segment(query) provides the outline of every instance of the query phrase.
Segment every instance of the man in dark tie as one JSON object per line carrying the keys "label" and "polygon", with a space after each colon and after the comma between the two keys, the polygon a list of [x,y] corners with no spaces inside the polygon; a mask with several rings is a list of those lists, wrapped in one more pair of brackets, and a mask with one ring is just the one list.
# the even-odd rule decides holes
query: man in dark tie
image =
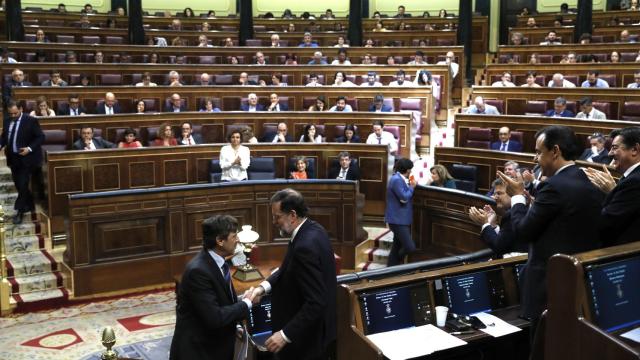
{"label": "man in dark tie", "polygon": [[574,117],[574,115],[572,111],[566,109],[566,99],[562,97],[557,97],[554,101],[554,109],[552,109],[548,110],[545,114],[545,116],[550,117]]}
{"label": "man in dark tie", "polygon": [[68,97],[68,105],[63,108],[59,113],[59,115],[74,116],[80,116],[86,114],[86,110],[80,104],[80,99],[78,94],[70,94]]}
{"label": "man in dark tie", "polygon": [[578,159],[595,163],[608,164],[612,161],[611,160],[605,147],[606,140],[603,134],[599,133],[595,133],[589,137],[590,147],[584,150],[584,151]]}
{"label": "man in dark tie", "polygon": [[522,274],[521,295],[522,316],[531,319],[532,324],[531,337],[533,339],[538,322],[547,305],[546,288],[546,270],[548,259],[556,253],[571,254],[589,251],[600,247],[597,222],[604,197],[603,193],[593,186],[583,171],[576,166],[574,161],[580,153],[582,146],[572,130],[564,126],[549,126],[536,133],[536,155],[534,159],[540,166],[542,174],[548,178],[539,184],[532,205],[528,206],[524,183],[521,175],[514,179],[499,171],[498,175],[507,186],[507,191],[511,196],[511,220],[514,237],[529,244],[528,259]]}
{"label": "man in dark tie", "polygon": [[604,201],[600,219],[600,238],[606,246],[612,246],[637,241],[640,233],[640,127],[630,127],[619,130],[615,130],[611,134],[613,141],[609,154],[613,159],[613,167],[623,175],[617,185],[605,165],[603,167],[604,171],[599,171],[592,168],[586,168],[585,170],[590,180],[607,195]]}
{"label": "man in dark tie", "polygon": [[181,125],[181,136],[178,140],[178,145],[191,145],[202,144],[203,140],[201,135],[193,132],[193,125],[189,122],[183,122]]}
{"label": "man in dark tie", "polygon": [[110,92],[105,94],[104,103],[99,105],[96,110],[96,114],[112,115],[122,113],[119,105],[114,94]]}
{"label": "man in dark tie", "polygon": [[356,181],[360,180],[360,170],[357,162],[351,160],[349,152],[344,151],[339,153],[338,157],[339,165],[338,167],[332,167],[329,174],[328,179],[348,180],[352,180]]}
{"label": "man in dark tie", "polygon": [[115,144],[112,143],[99,137],[94,137],[94,131],[92,127],[87,125],[81,125],[81,138],[74,142],[73,146],[73,150],[85,150],[89,151],[94,150],[101,149],[116,148]]}
{"label": "man in dark tie", "polygon": [[511,133],[509,127],[503,127],[499,129],[499,137],[500,141],[491,143],[491,150],[498,150],[504,152],[522,152],[522,145],[519,141],[511,139]]}
{"label": "man in dark tie", "polygon": [[13,219],[13,224],[18,224],[22,223],[24,213],[35,210],[33,196],[29,188],[30,180],[33,172],[42,165],[42,155],[41,146],[44,141],[45,137],[36,118],[27,115],[22,112],[22,107],[13,101],[9,101],[6,105],[8,117],[7,115],[3,122],[3,130],[0,140],[0,149],[4,148],[8,166],[10,167],[14,184],[18,192],[18,197],[14,205],[16,213]]}
{"label": "man in dark tie", "polygon": [[336,287],[335,260],[328,234],[320,224],[308,218],[308,209],[301,194],[293,189],[285,189],[276,193],[271,199],[271,211],[273,222],[279,229],[282,236],[291,237],[286,255],[281,266],[270,277],[254,290],[256,299],[266,293],[271,293],[273,334],[265,343],[268,350],[277,353],[277,359],[284,360],[325,359],[332,352],[336,336]]}
{"label": "man in dark tie", "polygon": [[241,299],[236,295],[231,279],[230,270],[225,258],[234,254],[238,239],[237,233],[238,223],[234,217],[226,215],[215,215],[202,222],[203,248],[187,265],[181,279],[177,293],[176,322],[170,352],[170,360],[208,360],[213,359],[230,360],[234,358],[234,345],[239,322],[248,316],[252,303],[253,288],[248,289]]}

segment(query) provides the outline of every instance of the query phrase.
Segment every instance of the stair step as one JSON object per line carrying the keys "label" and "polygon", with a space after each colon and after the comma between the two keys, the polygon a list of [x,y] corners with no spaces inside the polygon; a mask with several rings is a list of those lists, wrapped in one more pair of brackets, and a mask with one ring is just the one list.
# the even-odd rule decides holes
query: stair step
{"label": "stair step", "polygon": [[43,291],[39,291],[23,294],[16,294],[11,296],[15,301],[18,305],[21,302],[25,303],[29,303],[48,300],[64,298],[68,296],[68,292],[63,288],[52,289]]}
{"label": "stair step", "polygon": [[40,249],[44,249],[45,243],[44,238],[40,235],[29,235],[25,236],[7,236],[5,239],[5,249],[8,254],[22,253],[40,250]]}
{"label": "stair step", "polygon": [[51,272],[57,270],[57,264],[55,261],[47,251],[42,250],[38,251],[24,253],[8,254],[6,257],[6,264],[8,272],[8,276],[12,277],[27,276]]}
{"label": "stair step", "polygon": [[12,293],[23,295],[31,292],[53,290],[59,288],[63,285],[63,274],[57,271],[56,272],[39,274],[30,276],[14,277],[8,279],[12,287]]}

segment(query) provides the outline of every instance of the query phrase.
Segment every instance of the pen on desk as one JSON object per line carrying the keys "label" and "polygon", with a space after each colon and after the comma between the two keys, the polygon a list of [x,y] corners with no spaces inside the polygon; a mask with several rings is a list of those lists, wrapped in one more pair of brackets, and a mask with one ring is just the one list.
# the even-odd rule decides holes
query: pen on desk
{"label": "pen on desk", "polygon": [[473,334],[474,332],[473,330],[469,330],[467,331],[457,331],[449,333],[452,335],[462,335]]}

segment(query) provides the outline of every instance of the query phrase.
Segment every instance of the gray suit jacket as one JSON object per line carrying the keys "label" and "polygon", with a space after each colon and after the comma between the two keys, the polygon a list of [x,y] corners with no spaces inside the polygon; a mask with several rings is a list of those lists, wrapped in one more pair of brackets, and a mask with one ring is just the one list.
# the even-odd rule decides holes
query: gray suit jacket
{"label": "gray suit jacket", "polygon": [[[598,120],[606,120],[606,114],[594,108],[593,110],[594,112],[593,119]],[[586,116],[587,115],[583,112],[579,112],[576,117],[578,119],[587,119]]]}

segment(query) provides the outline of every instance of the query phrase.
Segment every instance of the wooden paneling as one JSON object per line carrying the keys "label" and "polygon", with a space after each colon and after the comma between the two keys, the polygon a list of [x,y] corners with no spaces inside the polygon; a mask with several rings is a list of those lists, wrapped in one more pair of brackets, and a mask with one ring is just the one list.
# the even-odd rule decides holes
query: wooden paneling
{"label": "wooden paneling", "polygon": [[[88,175],[95,164],[116,163],[117,167],[103,167],[101,176],[121,185],[119,190],[147,187],[175,185],[173,177],[163,179],[165,163],[172,162],[185,165],[182,175],[192,184],[209,182],[209,163],[211,159],[218,158],[222,144],[185,147],[130,149],[107,149],[88,152],[82,151],[49,152],[47,165],[48,171],[48,183],[52,189],[77,189],[79,193],[95,191],[94,177]],[[386,146],[376,145],[331,143],[320,146],[313,144],[287,143],[289,144],[249,144],[252,157],[278,157],[281,161],[276,163],[276,178],[285,178],[288,173],[288,159],[301,155],[318,158],[317,179],[323,179],[327,177],[331,162],[341,151],[348,150],[353,158],[360,160],[363,179],[360,184],[360,190],[366,197],[365,214],[379,217],[384,211],[384,192],[387,182],[387,165],[388,159]],[[172,206],[204,206],[210,203],[226,206],[230,204],[241,204],[254,198],[252,194],[244,194],[217,193],[209,196],[191,196],[180,199],[185,205],[177,203],[178,199],[172,199]],[[53,233],[60,233],[65,231],[63,219],[68,213],[68,192],[61,193],[49,191],[49,215],[52,220]],[[65,169],[73,164],[84,170],[77,176],[67,176],[57,177],[60,168]],[[146,202],[127,205],[135,209],[161,208],[168,205],[162,203]],[[107,205],[93,206],[90,211],[103,213],[110,210]],[[329,201],[338,195],[328,193],[320,200]],[[116,169],[129,168],[128,178],[123,177],[123,173]],[[256,194],[263,199],[268,199],[269,194]],[[203,179],[197,178],[200,173]]]}
{"label": "wooden paneling", "polygon": [[[202,247],[201,223],[205,218],[218,214],[228,214],[236,217],[240,225],[251,224],[260,235],[259,246],[260,259],[281,260],[286,250],[287,239],[280,238],[275,227],[271,223],[269,200],[274,193],[286,187],[297,189],[305,196],[305,201],[310,209],[309,216],[327,228],[334,251],[342,256],[343,267],[352,269],[354,265],[354,247],[365,238],[357,238],[356,234],[362,233],[362,224],[357,221],[360,210],[356,205],[357,183],[335,181],[316,181],[244,182],[163,188],[152,191],[139,190],[79,195],[70,199],[70,226],[72,230],[67,247],[68,264],[73,271],[74,295],[83,296],[172,282],[174,276],[181,273],[185,262]],[[182,207],[174,200],[185,199]],[[130,204],[144,204],[141,208]],[[352,210],[345,211],[345,206]]]}

